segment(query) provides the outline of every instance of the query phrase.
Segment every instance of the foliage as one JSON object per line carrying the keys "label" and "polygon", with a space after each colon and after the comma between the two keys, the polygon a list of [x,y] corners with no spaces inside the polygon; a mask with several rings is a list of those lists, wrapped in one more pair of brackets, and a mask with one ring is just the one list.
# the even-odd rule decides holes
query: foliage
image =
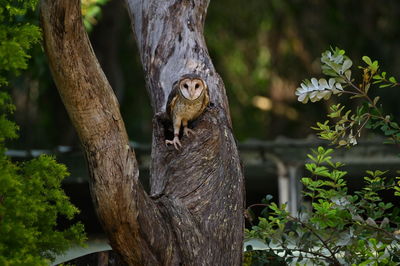
{"label": "foliage", "polygon": [[[55,255],[62,253],[74,243],[82,244],[85,239],[82,224],[78,223],[64,230],[60,230],[56,228],[58,218],[63,216],[70,221],[78,211],[69,201],[61,187],[61,182],[68,174],[66,166],[56,163],[53,157],[43,155],[38,158],[22,163],[12,162],[6,154],[5,140],[17,138],[18,127],[6,117],[15,110],[9,95],[4,92],[0,92],[0,237],[0,265],[48,265],[50,261],[54,259]],[[35,8],[37,0],[25,1],[12,1],[0,0],[0,85],[7,85],[7,73],[17,74],[27,67],[27,61],[30,57],[28,50],[40,40],[40,31],[38,27],[27,23],[22,23],[22,16]]]}
{"label": "foliage", "polygon": [[310,202],[311,212],[305,209],[300,211],[297,216],[289,215],[285,205],[279,206],[272,202],[268,204],[265,217],[260,217],[258,225],[246,231],[247,237],[264,239],[268,247],[267,252],[284,257],[286,263],[297,263],[321,265],[383,265],[397,265],[400,261],[400,236],[398,230],[400,223],[398,215],[400,209],[389,203],[384,203],[379,193],[394,188],[394,180],[387,180],[383,171],[368,171],[364,178],[365,184],[362,189],[349,194],[345,177],[347,173],[339,169],[343,165],[339,162],[333,162],[331,156],[333,150],[320,147],[308,156],[312,162],[305,165],[310,174],[309,178],[304,176],[301,181],[305,188],[303,194]]}
{"label": "foliage", "polygon": [[318,134],[321,139],[329,140],[332,143],[342,146],[356,145],[359,138],[364,128],[375,129],[381,130],[388,138],[388,142],[393,143],[399,143],[400,139],[400,128],[398,123],[394,121],[390,115],[384,113],[379,104],[380,96],[373,97],[369,95],[371,90],[375,87],[383,88],[388,87],[394,87],[400,85],[393,76],[389,77],[386,72],[380,70],[379,61],[373,61],[367,56],[361,57],[365,64],[359,67],[361,70],[361,80],[352,79],[352,61],[345,55],[345,51],[337,48],[323,53],[321,59],[323,73],[329,77],[328,81],[324,78],[319,79],[313,78],[310,80],[305,80],[296,91],[299,101],[306,103],[310,100],[313,102],[323,99],[327,100],[334,94],[340,95],[349,94],[351,99],[358,99],[356,107],[354,111],[347,108],[339,103],[331,106],[328,116],[333,122],[327,120],[323,123],[318,122],[314,129],[319,130]]}
{"label": "foliage", "polygon": [[[17,164],[11,161],[5,154],[4,140],[17,137],[16,131],[17,126],[2,114],[0,121],[0,240],[0,265],[48,265],[49,261],[53,259],[55,255],[61,253],[70,247],[72,243],[82,244],[85,239],[82,224],[78,223],[63,231],[56,229],[57,218],[63,216],[71,220],[78,211],[69,201],[61,187],[61,182],[68,174],[66,166],[56,163],[53,157],[43,155],[33,160]],[[8,95],[1,92],[0,97],[0,105],[2,112],[12,110]]]}
{"label": "foliage", "polygon": [[245,266],[251,265],[254,266],[265,266],[263,265],[273,266],[286,265],[285,263],[285,259],[279,256],[272,251],[257,250],[253,250],[251,245],[246,246],[246,252],[244,253],[243,264]]}
{"label": "foliage", "polygon": [[6,73],[10,73],[18,74],[20,69],[26,69],[28,65],[27,61],[30,57],[28,51],[32,46],[40,41],[41,37],[39,27],[36,26],[29,23],[20,22],[22,16],[34,9],[37,3],[37,0],[18,1],[10,0],[0,0],[0,86],[7,84],[6,77]]}
{"label": "foliage", "polygon": [[94,25],[96,25],[101,15],[101,6],[107,3],[109,1],[107,0],[82,0],[82,13],[84,25],[87,30],[90,31],[92,30]]}
{"label": "foliage", "polygon": [[[400,178],[392,179],[386,177],[388,171],[366,171],[363,189],[353,192],[349,192],[346,179],[347,172],[340,169],[344,165],[332,159],[333,150],[320,147],[307,156],[311,162],[304,165],[310,175],[301,179],[304,188],[303,197],[310,203],[294,215],[290,214],[284,205],[280,206],[270,201],[272,197],[267,197],[263,217],[259,217],[259,223],[250,230],[246,230],[247,237],[264,239],[268,248],[265,252],[278,256],[286,263],[325,265],[398,265],[400,261],[400,209],[393,204],[382,199],[382,194],[390,192],[396,196],[400,196]],[[321,59],[323,73],[330,78],[305,80],[297,90],[298,100],[304,103],[329,99],[334,94],[340,96],[347,94],[353,99],[357,99],[356,111],[348,110],[340,103],[331,106],[328,116],[332,121],[328,120],[314,127],[320,137],[340,146],[356,145],[363,128],[377,129],[389,138],[389,143],[398,143],[400,132],[398,124],[393,121],[393,117],[384,114],[382,107],[378,105],[379,97],[370,97],[369,92],[371,88],[378,86],[379,88],[392,87],[400,85],[394,77],[390,77],[379,69],[379,63],[365,56],[361,59],[366,65],[360,66],[362,79],[358,81],[352,77],[351,67],[353,63],[345,54],[344,50],[336,48],[323,53]],[[259,255],[255,258],[260,259]]]}

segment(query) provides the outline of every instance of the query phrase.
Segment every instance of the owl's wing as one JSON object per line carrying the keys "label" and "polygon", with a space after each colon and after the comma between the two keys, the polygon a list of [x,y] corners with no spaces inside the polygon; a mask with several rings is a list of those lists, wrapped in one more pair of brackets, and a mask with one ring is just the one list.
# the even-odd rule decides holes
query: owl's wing
{"label": "owl's wing", "polygon": [[174,84],[173,88],[168,97],[167,103],[166,106],[166,111],[169,116],[172,116],[172,110],[173,110],[176,103],[176,100],[178,96],[178,89],[176,85]]}

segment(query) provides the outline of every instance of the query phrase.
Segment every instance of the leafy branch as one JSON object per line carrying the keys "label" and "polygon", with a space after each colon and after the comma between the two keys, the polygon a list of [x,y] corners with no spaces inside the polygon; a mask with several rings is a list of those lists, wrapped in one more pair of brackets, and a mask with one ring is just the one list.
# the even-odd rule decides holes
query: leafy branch
{"label": "leafy branch", "polygon": [[[282,256],[281,252],[285,251],[284,259],[288,263],[295,259],[298,264],[305,257],[301,255],[293,255],[294,251],[309,253],[307,259],[318,264],[322,261],[331,265],[356,265],[382,262],[386,265],[396,265],[395,261],[399,259],[399,242],[400,238],[397,233],[400,223],[396,217],[394,204],[383,202],[379,192],[396,189],[395,183],[385,177],[386,171],[367,171],[364,178],[365,184],[362,189],[351,194],[348,192],[346,178],[347,172],[339,169],[344,164],[332,160],[333,150],[319,147],[307,156],[312,161],[304,166],[312,177],[302,177],[301,182],[305,188],[303,192],[305,198],[311,201],[309,211],[300,210],[297,216],[290,215],[285,205],[279,206],[272,202],[267,202],[250,206],[259,206],[268,207],[263,211],[264,217],[259,217],[259,223],[250,230],[246,230],[246,236],[259,238],[265,240],[269,248],[267,252],[274,252],[278,256]],[[279,248],[270,245],[271,241],[277,243]],[[352,254],[356,256],[343,256],[343,254]],[[272,196],[265,199],[271,200]]]}
{"label": "leafy branch", "polygon": [[317,135],[322,139],[328,140],[333,144],[340,146],[345,146],[356,145],[361,134],[364,128],[373,129],[380,129],[387,138],[388,136],[389,143],[394,143],[398,144],[400,141],[400,128],[390,115],[385,115],[378,105],[380,98],[379,96],[373,98],[369,95],[370,87],[379,84],[379,88],[392,87],[400,86],[400,84],[393,76],[389,77],[386,72],[381,72],[378,61],[373,61],[367,56],[363,56],[362,59],[366,65],[357,67],[362,70],[362,80],[357,82],[352,77],[352,72],[351,68],[354,63],[345,55],[345,51],[338,48],[332,49],[323,53],[321,59],[323,73],[330,78],[328,79],[322,78],[318,80],[315,77],[310,80],[305,80],[296,91],[299,101],[305,103],[309,101],[314,102],[319,101],[323,99],[328,100],[332,95],[336,95],[340,96],[344,94],[350,95],[351,99],[360,98],[361,102],[356,108],[355,112],[348,110],[341,104],[331,105],[328,117],[335,122],[327,120],[323,123],[318,122],[313,129],[318,131]]}

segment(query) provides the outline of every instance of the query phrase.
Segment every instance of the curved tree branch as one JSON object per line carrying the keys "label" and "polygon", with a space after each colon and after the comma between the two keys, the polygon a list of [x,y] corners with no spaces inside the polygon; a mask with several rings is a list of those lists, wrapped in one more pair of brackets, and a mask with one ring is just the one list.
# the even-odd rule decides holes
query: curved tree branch
{"label": "curved tree branch", "polygon": [[41,16],[45,47],[53,77],[55,81],[63,102],[82,143],[89,166],[91,190],[92,195],[99,218],[114,250],[121,254],[126,262],[132,265],[157,265],[168,264],[172,261],[174,256],[173,235],[155,203],[147,196],[138,180],[139,173],[134,151],[130,148],[124,124],[122,120],[116,98],[95,56],[82,23],[79,0],[43,0],[41,4]]}

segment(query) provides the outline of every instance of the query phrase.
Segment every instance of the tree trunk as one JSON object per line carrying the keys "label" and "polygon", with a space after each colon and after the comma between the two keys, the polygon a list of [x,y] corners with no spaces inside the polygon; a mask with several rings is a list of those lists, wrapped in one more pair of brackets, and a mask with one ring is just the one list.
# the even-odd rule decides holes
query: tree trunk
{"label": "tree trunk", "polygon": [[[41,15],[45,46],[53,76],[63,101],[80,138],[88,162],[92,195],[99,218],[114,250],[118,252],[129,265],[240,265],[242,252],[244,195],[243,176],[236,145],[232,132],[227,99],[223,83],[211,63],[202,33],[208,1],[170,0],[136,0],[127,2],[140,52],[154,111],[151,176],[151,196],[147,195],[138,180],[139,173],[134,152],[129,146],[128,139],[117,101],[94,55],[81,21],[79,0],[41,0]],[[179,151],[165,145],[165,139],[170,136],[169,127],[171,123],[165,115],[165,104],[173,83],[187,73],[198,73],[208,85],[212,104],[201,117],[192,123],[195,137],[185,137],[181,140],[183,147]]]}

